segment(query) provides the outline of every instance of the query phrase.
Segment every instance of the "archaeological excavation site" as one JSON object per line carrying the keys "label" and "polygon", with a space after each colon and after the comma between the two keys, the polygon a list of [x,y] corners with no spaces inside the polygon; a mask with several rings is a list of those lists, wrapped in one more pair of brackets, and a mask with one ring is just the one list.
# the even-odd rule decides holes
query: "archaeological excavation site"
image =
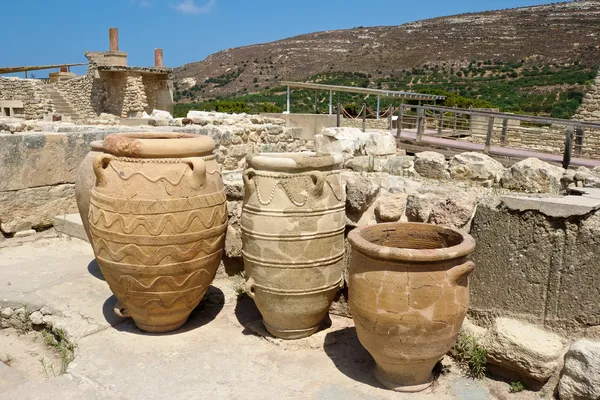
{"label": "archaeological excavation site", "polygon": [[[0,95],[0,399],[437,399],[600,400],[600,75],[597,68],[571,118],[504,111],[501,107],[462,106],[448,103],[452,93],[324,82],[282,75],[278,82],[283,108],[240,112],[186,107],[184,115],[177,95],[188,78],[163,65],[163,49],[155,49],[153,66],[129,66],[128,55],[119,48],[119,29],[109,28],[107,52],[85,52],[86,63],[1,68]],[[49,78],[14,76],[50,69]],[[306,92],[312,113],[296,108]],[[344,96],[362,99],[353,113]],[[204,87],[226,85],[206,78]],[[83,76],[70,71],[74,67],[87,68]]]}

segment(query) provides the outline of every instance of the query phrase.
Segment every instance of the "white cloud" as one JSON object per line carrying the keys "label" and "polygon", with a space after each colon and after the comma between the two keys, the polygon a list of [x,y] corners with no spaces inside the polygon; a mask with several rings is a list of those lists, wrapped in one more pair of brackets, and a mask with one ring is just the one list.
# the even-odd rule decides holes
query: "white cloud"
{"label": "white cloud", "polygon": [[199,7],[194,0],[183,0],[175,6],[175,9],[181,13],[186,14],[195,14],[193,15],[201,14],[205,14],[210,13],[216,4],[216,0],[210,0],[205,4]]}

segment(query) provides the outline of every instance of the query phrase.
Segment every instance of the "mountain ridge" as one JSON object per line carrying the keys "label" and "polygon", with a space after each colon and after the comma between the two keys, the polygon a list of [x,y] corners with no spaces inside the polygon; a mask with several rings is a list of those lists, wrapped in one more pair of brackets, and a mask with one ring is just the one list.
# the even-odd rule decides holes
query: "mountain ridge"
{"label": "mountain ridge", "polygon": [[495,10],[438,17],[397,25],[314,32],[269,42],[227,49],[210,55],[200,62],[189,63],[175,69],[176,90],[193,88],[195,100],[204,100],[221,96],[241,95],[276,86],[280,80],[304,80],[310,76],[334,71],[357,72],[371,75],[390,76],[412,69],[443,64],[458,69],[465,67],[474,61],[486,60],[508,62],[524,61],[526,66],[561,65],[576,62],[591,66],[600,66],[600,0],[584,0],[501,10]]}

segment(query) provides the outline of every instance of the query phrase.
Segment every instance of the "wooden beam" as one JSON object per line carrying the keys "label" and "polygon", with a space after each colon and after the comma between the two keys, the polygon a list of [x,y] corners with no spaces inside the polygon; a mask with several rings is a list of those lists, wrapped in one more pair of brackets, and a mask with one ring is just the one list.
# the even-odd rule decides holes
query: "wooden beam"
{"label": "wooden beam", "polygon": [[378,89],[365,88],[342,86],[300,82],[284,81],[280,81],[280,84],[296,88],[315,90],[332,90],[342,92],[378,95],[386,97],[395,97],[404,99],[432,101],[436,99],[444,99],[444,96],[431,95],[412,92],[391,91]]}

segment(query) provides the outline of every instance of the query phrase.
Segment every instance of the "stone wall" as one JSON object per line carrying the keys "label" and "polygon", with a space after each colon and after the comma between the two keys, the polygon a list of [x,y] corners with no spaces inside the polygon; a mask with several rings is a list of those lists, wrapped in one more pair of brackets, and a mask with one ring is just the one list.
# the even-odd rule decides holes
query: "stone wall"
{"label": "stone wall", "polygon": [[584,97],[583,101],[579,109],[573,119],[588,122],[600,123],[600,73],[599,73],[589,91]]}
{"label": "stone wall", "polygon": [[[16,129],[14,134],[0,134],[0,169],[2,176],[0,183],[0,229],[6,235],[33,228],[40,229],[51,226],[53,216],[76,212],[74,193],[75,174],[82,160],[89,150],[89,142],[100,140],[110,133],[156,131],[181,132],[211,136],[216,142],[215,154],[225,170],[236,170],[244,167],[246,155],[254,151],[268,152],[273,151],[297,151],[305,148],[306,142],[295,137],[296,130],[284,127],[284,120],[247,115],[231,115],[215,113],[200,113],[197,117],[189,120],[189,125],[183,127],[181,119],[169,121],[179,126],[139,127],[103,127],[55,123],[40,123],[33,128],[40,130],[64,130],[64,132],[24,132],[25,128]],[[17,119],[11,119],[18,125],[28,123]]]}
{"label": "stone wall", "polygon": [[148,75],[146,74],[142,76],[142,83],[145,90],[146,101],[146,105],[145,110],[150,115],[154,109],[164,110],[158,106],[159,93],[165,80],[159,80],[156,75]]}
{"label": "stone wall", "polygon": [[[130,116],[141,117],[143,111],[151,112],[149,105],[148,93],[151,93],[152,89],[145,87],[145,81],[141,74],[133,72],[102,72],[101,75],[106,92],[105,100],[103,111],[125,118]],[[150,100],[156,103],[156,94],[153,93]],[[150,79],[146,81],[155,87],[155,82]]]}
{"label": "stone wall", "polygon": [[48,94],[43,90],[41,81],[33,79],[24,79],[13,77],[0,77],[0,100],[16,100],[23,101],[24,105],[24,113],[23,117],[27,119],[42,119],[46,114],[51,113],[54,109]]}
{"label": "stone wall", "polygon": [[[388,118],[382,118],[378,120],[376,119],[366,119],[366,129],[389,129],[389,122]],[[344,118],[342,121],[342,127],[349,127],[358,128],[362,129],[362,118]]]}
{"label": "stone wall", "polygon": [[473,220],[471,233],[478,243],[472,258],[478,266],[471,279],[471,314],[485,326],[497,316],[511,316],[530,321],[567,336],[576,335],[598,335],[600,326],[600,259],[596,256],[600,250],[600,213],[596,211],[600,205],[600,201],[589,197],[574,196],[565,208],[563,204],[565,199],[493,198],[479,204]]}
{"label": "stone wall", "polygon": [[101,113],[105,97],[105,90],[103,82],[99,79],[94,77],[93,71],[88,71],[87,75],[75,78],[67,81],[58,82],[54,85],[58,91],[77,113],[82,118],[95,118]]}

